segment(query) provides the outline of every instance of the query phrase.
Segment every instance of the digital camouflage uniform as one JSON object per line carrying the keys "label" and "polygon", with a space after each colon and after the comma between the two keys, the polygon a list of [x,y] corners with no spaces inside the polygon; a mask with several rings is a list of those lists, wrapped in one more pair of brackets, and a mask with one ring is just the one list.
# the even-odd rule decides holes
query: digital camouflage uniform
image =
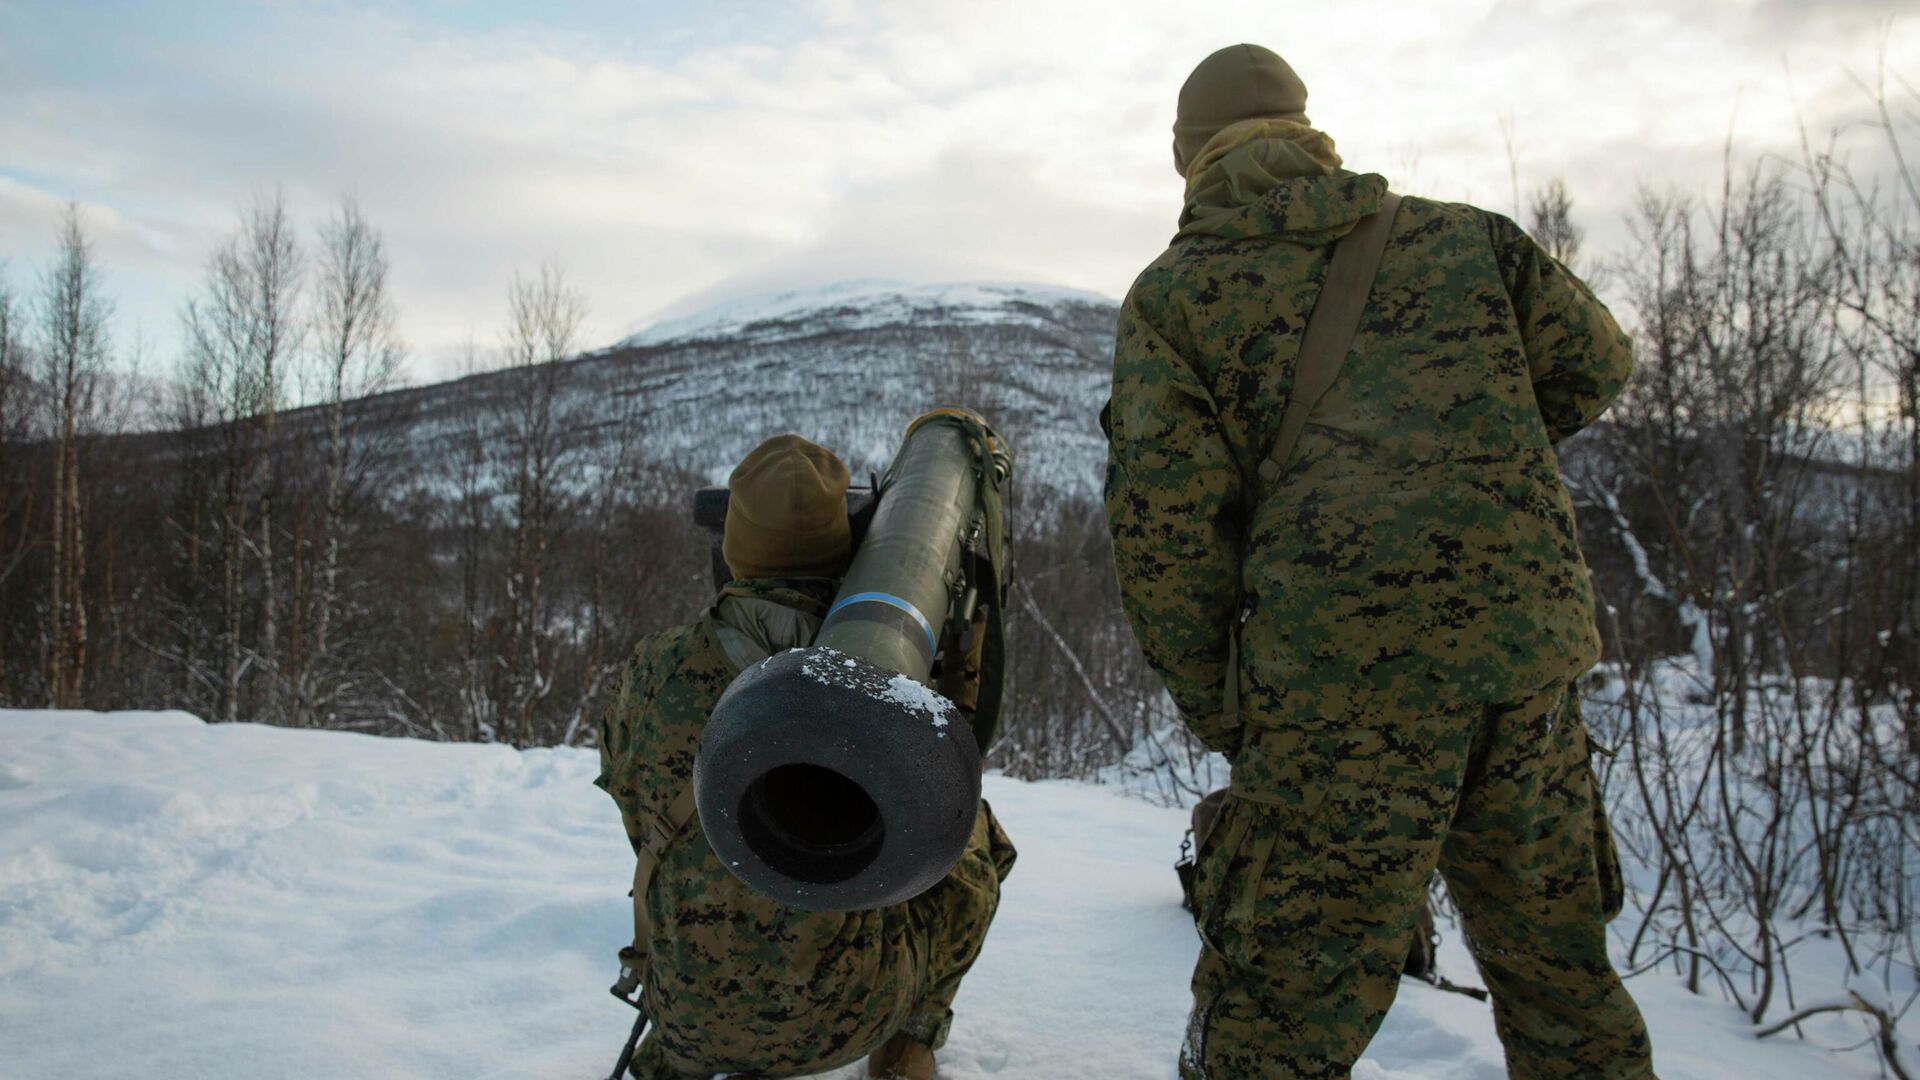
{"label": "digital camouflage uniform", "polygon": [[[983,801],[970,844],[945,881],[905,904],[861,912],[811,912],[784,906],[757,894],[735,878],[712,853],[696,815],[667,848],[644,899],[654,927],[643,985],[653,1023],[633,1062],[632,1076],[652,1080],[734,1073],[773,1077],[825,1070],[853,1061],[901,1030],[936,1049],[945,1038],[958,985],[980,950],[1014,851]],[[643,838],[639,821],[662,812],[691,781],[694,752],[711,708],[739,670],[781,649],[809,644],[829,606],[830,580],[732,581],[702,620],[642,640],[601,723],[602,772],[597,782],[619,805],[637,851]]]}
{"label": "digital camouflage uniform", "polygon": [[1233,759],[1232,793],[1201,849],[1195,890],[1203,939],[1182,1076],[1345,1077],[1386,1013],[1436,866],[1460,905],[1514,1077],[1651,1076],[1645,1027],[1607,958],[1604,923],[1619,907],[1618,867],[1600,810],[1572,681],[1598,659],[1593,597],[1553,445],[1597,418],[1631,369],[1630,344],[1592,293],[1507,219],[1467,206],[1405,197],[1350,354],[1272,491],[1252,490],[1289,398],[1296,351],[1336,239],[1382,203],[1384,178],[1332,171],[1285,139],[1256,138],[1200,169],[1173,243],[1137,280],[1120,310],[1110,412],[1107,505],[1123,602],[1139,642],[1197,737]]}

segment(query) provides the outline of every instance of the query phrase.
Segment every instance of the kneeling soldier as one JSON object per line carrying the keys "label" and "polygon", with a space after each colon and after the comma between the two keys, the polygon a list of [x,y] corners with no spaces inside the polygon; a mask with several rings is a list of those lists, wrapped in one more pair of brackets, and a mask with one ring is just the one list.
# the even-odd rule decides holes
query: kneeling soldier
{"label": "kneeling soldier", "polygon": [[616,800],[638,858],[634,890],[636,942],[622,957],[640,980],[651,1026],[632,1063],[632,1076],[652,1080],[734,1073],[768,1078],[831,1070],[868,1054],[870,1077],[929,1078],[950,1025],[957,986],[980,951],[1015,851],[983,801],[967,849],[944,881],[906,903],[867,911],[819,912],[787,907],[760,895],[735,878],[713,853],[693,809],[691,774],[701,732],[717,699],[737,674],[772,654],[811,644],[853,553],[845,497],[849,472],[835,454],[796,436],[780,435],[760,445],[734,470],[722,550],[733,579],[699,621],[643,639],[601,724],[601,786]]}

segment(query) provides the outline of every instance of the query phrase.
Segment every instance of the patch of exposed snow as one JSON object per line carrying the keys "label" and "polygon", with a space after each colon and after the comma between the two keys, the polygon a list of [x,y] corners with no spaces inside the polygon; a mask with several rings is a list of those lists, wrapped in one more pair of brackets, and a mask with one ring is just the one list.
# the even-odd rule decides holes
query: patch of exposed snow
{"label": "patch of exposed snow", "polygon": [[802,674],[822,684],[854,690],[877,700],[900,706],[905,712],[922,714],[930,718],[935,728],[947,728],[952,705],[946,698],[925,685],[902,674],[894,673],[881,682],[882,671],[869,665],[863,667],[856,659],[827,646],[814,646],[801,668]]}
{"label": "patch of exposed snow", "polygon": [[[0,1037],[6,1077],[61,1077],[120,1071],[222,1080],[261,1076],[391,1078],[605,1076],[633,1016],[607,994],[618,946],[631,938],[631,851],[590,750],[443,744],[251,725],[204,725],[182,715],[0,712],[0,754],[18,785],[0,791]],[[983,790],[1021,851],[981,957],[962,984],[940,1070],[950,1080],[1100,1077],[1110,1080],[1173,1080],[1199,942],[1171,869],[1188,814],[1087,784],[1020,782],[990,774]],[[1833,1055],[1819,1047],[1859,1041],[1858,1017],[1831,1013],[1807,1022],[1808,1043],[1783,1035],[1759,1043],[1735,1007],[1684,991],[1678,979],[1656,969],[1628,982],[1647,1016],[1660,1075],[1698,1080],[1795,1080],[1876,1075],[1870,1053]],[[1363,1080],[1491,1080],[1506,1074],[1487,1005],[1408,981],[1354,1075]],[[1454,980],[1477,982],[1457,931],[1442,921],[1441,968]],[[1800,987],[1808,1002],[1842,992],[1839,981]],[[1838,950],[1833,941],[1807,940],[1803,950]],[[857,1080],[857,1064],[826,1076]],[[1912,1020],[1898,1034],[1911,1047]]]}
{"label": "patch of exposed snow", "polygon": [[948,712],[951,706],[947,699],[924,684],[897,673],[888,682],[879,699],[900,705],[909,710],[920,712],[932,718],[933,727],[944,728],[948,722]]}
{"label": "patch of exposed snow", "polygon": [[811,646],[801,669],[802,674],[824,685],[833,686],[855,686],[854,682],[842,669],[858,670],[858,664],[854,659],[828,646]]}

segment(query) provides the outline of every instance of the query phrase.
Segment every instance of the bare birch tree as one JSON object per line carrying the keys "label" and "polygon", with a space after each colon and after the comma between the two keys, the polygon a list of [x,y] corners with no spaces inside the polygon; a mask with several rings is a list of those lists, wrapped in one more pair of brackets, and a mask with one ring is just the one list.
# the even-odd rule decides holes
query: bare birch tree
{"label": "bare birch tree", "polygon": [[109,307],[101,291],[99,273],[78,205],[69,203],[61,217],[58,254],[42,278],[38,307],[42,380],[50,401],[53,462],[47,540],[50,557],[43,663],[47,702],[55,708],[78,705],[84,689],[87,661],[88,631],[85,596],[86,546],[80,446],[93,421],[94,394],[105,363]]}
{"label": "bare birch tree", "polygon": [[271,676],[268,720],[285,718],[279,687],[281,592],[274,552],[275,528],[275,457],[279,450],[277,420],[289,374],[287,368],[296,356],[304,329],[299,310],[303,257],[281,193],[277,189],[271,197],[257,197],[243,221],[239,242],[245,270],[250,279],[253,303],[249,315],[250,362],[257,371],[258,407],[254,420],[258,482],[257,542],[254,552],[260,574],[258,655]]}
{"label": "bare birch tree", "polygon": [[388,261],[380,235],[367,221],[355,201],[344,200],[335,216],[321,227],[314,301],[314,326],[319,396],[325,411],[324,456],[319,522],[317,579],[308,617],[310,638],[300,655],[290,655],[289,679],[297,725],[324,721],[351,671],[335,663],[338,626],[349,585],[342,581],[346,552],[357,540],[356,506],[373,452],[364,424],[366,398],[391,388],[396,382],[404,354],[387,285]]}
{"label": "bare birch tree", "polygon": [[[279,194],[259,201],[243,216],[240,228],[211,259],[200,299],[188,302],[184,315],[187,344],[187,380],[194,385],[194,399],[218,430],[221,444],[218,560],[221,571],[218,719],[230,722],[240,718],[248,672],[265,657],[270,666],[277,643],[277,590],[273,573],[271,488],[274,421],[283,369],[299,338],[296,316],[299,252]],[[251,614],[254,643],[247,642]],[[250,582],[248,568],[259,571]]]}
{"label": "bare birch tree", "polygon": [[578,350],[578,337],[586,312],[584,296],[567,282],[559,268],[544,264],[533,278],[516,276],[509,290],[509,324],[503,347],[510,376],[504,437],[511,486],[508,500],[512,538],[506,581],[510,613],[503,670],[506,711],[518,746],[534,744],[534,711],[553,688],[555,668],[551,644],[549,599],[544,593],[554,529],[564,492],[559,482],[565,465],[566,419],[561,414],[567,360]]}
{"label": "bare birch tree", "polygon": [[245,427],[256,409],[259,391],[248,360],[250,349],[247,312],[251,304],[249,278],[236,246],[230,241],[210,262],[202,298],[189,302],[183,314],[187,339],[186,377],[192,389],[183,396],[182,405],[217,433],[216,471],[217,523],[212,532],[194,527],[194,541],[215,546],[209,559],[194,551],[195,577],[205,572],[206,563],[218,564],[220,579],[218,612],[214,634],[218,650],[215,698],[217,719],[231,723],[239,718],[241,684],[245,671],[242,660],[243,610],[242,602],[244,534],[248,526],[248,483],[253,449]]}
{"label": "bare birch tree", "polygon": [[[494,520],[489,449],[494,429],[495,411],[480,400],[475,390],[457,397],[452,412],[448,451],[439,457],[453,496],[444,504],[445,526],[455,539],[454,560],[459,577],[457,678],[451,694],[458,710],[457,729],[465,739],[492,742],[500,740],[494,700],[490,692],[492,631],[487,593],[491,560],[490,538]],[[477,386],[480,365],[476,346],[470,339],[464,346],[460,372],[469,386]]]}
{"label": "bare birch tree", "polygon": [[630,384],[604,387],[601,400],[611,406],[591,434],[592,479],[584,510],[586,532],[585,639],[580,686],[559,742],[571,746],[581,732],[593,729],[589,710],[598,702],[603,686],[623,668],[626,660],[625,648],[631,640],[630,606],[615,595],[625,583],[617,569],[621,552],[630,548],[632,537],[623,535],[623,527],[631,518],[642,468],[641,445],[644,405],[640,392]]}

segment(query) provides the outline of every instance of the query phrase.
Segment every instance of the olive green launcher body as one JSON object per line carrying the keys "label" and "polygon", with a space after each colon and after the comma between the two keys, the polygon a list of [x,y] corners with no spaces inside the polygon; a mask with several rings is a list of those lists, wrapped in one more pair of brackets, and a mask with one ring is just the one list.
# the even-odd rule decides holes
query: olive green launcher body
{"label": "olive green launcher body", "polygon": [[[814,910],[857,910],[901,903],[944,879],[966,846],[978,810],[982,756],[997,724],[1002,649],[1000,613],[1007,530],[1000,507],[1012,460],[984,420],[957,410],[936,410],[911,424],[877,494],[870,522],[812,646],[777,654],[742,673],[720,698],[702,735],[694,770],[695,803],[715,854],[745,883],[776,901]],[[986,633],[978,711],[970,716],[929,686],[937,658]]]}

